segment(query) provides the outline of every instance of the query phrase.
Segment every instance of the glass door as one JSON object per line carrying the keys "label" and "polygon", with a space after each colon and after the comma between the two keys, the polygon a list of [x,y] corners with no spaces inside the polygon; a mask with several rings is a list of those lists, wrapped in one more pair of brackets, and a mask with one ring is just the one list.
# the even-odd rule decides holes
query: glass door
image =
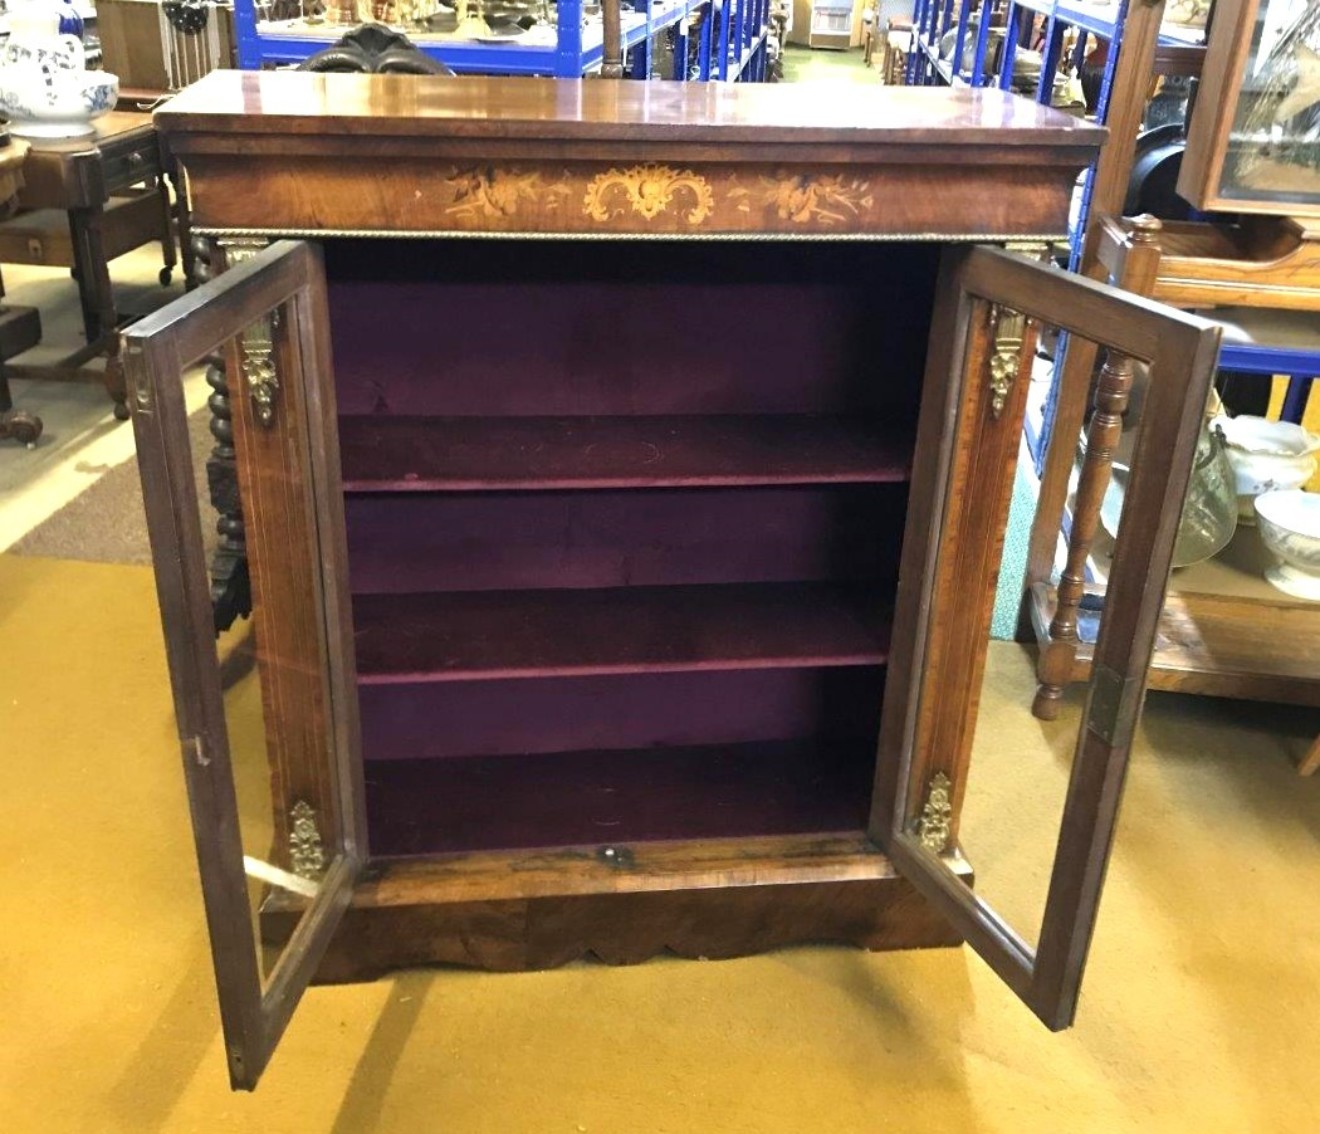
{"label": "glass door", "polygon": [[[871,831],[903,872],[1050,1029],[1071,1025],[1111,848],[1122,790],[1218,346],[1218,330],[1203,320],[1006,252],[978,247],[949,256],[931,338],[926,398],[939,399],[939,413],[924,411],[904,552],[889,683]],[[1104,505],[1075,512],[1074,522],[1102,522],[1113,537],[1085,699],[1044,724],[1031,716],[1034,673],[1020,645],[990,642],[1002,666],[986,671],[986,642],[1010,504],[1026,389],[1041,332],[1068,334],[1096,345],[1100,356],[1090,428],[1091,469],[1077,493]],[[1059,582],[1057,619],[1095,618],[1081,566],[1069,563]]]}
{"label": "glass door", "polygon": [[[159,598],[231,1079],[235,1088],[253,1088],[350,900],[366,852],[351,624],[346,585],[344,524],[323,269],[318,249],[283,241],[126,330],[123,346]],[[247,553],[252,573],[253,615],[216,635],[207,557],[217,529],[202,473],[211,443],[205,411],[188,415],[185,391],[201,382],[197,367],[209,360],[226,365],[240,494],[247,511]]]}

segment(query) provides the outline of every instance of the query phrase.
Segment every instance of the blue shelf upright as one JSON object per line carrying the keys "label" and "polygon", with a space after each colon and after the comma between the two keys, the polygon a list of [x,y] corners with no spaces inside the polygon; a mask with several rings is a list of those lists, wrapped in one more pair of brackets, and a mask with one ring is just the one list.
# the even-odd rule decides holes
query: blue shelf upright
{"label": "blue shelf upright", "polygon": [[[770,0],[634,0],[633,10],[622,13],[622,38],[628,76],[640,78],[650,77],[654,63],[654,44],[657,36],[674,28],[675,42],[673,80],[765,81],[766,75]],[[419,49],[461,74],[489,74],[519,76],[579,77],[599,71],[604,55],[603,31],[599,22],[583,27],[583,0],[556,0],[557,28],[554,43],[477,42],[408,27],[399,27]],[[235,33],[239,68],[256,69],[297,65],[337,41],[349,27],[298,20],[260,20],[255,0],[235,0]],[[697,66],[688,65],[691,28],[698,27]],[[718,22],[722,50],[712,50],[711,33]]]}

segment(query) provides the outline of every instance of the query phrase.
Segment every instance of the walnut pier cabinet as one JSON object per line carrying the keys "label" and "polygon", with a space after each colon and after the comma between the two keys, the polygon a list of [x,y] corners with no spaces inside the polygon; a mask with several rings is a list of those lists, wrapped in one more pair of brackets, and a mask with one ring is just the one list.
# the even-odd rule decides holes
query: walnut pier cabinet
{"label": "walnut pier cabinet", "polygon": [[[722,958],[810,940],[886,949],[970,943],[1050,1028],[1072,1021],[1201,411],[1180,392],[1207,390],[1217,340],[1202,321],[1063,273],[1011,248],[1064,237],[1071,189],[1104,131],[999,91],[881,89],[848,101],[789,87],[215,72],[155,116],[183,173],[195,230],[212,240],[213,280],[125,332],[123,347],[232,1082],[253,1087],[308,981],[363,979],[399,966],[444,962],[507,970],[554,966],[589,953],[615,964],[659,953]],[[1139,360],[1179,380],[1150,383],[1120,536],[1038,945],[1031,947],[974,892],[958,829],[1035,336],[1044,325],[1098,341],[1115,389]],[[237,502],[219,524],[231,578],[236,550],[246,558],[253,613],[217,638],[207,550],[215,523],[192,451],[182,376],[210,357],[221,445],[237,467]]]}

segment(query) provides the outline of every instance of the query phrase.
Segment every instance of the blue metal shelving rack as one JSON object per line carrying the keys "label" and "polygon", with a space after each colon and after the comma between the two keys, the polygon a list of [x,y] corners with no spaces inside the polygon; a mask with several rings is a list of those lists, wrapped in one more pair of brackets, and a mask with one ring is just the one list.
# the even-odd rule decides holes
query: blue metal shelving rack
{"label": "blue metal shelving rack", "polygon": [[[1071,28],[1078,33],[1071,60],[1079,70],[1093,38],[1108,42],[1094,117],[1100,125],[1108,121],[1131,0],[1120,0],[1102,11],[1065,0],[915,0],[913,45],[908,62],[908,83],[1012,87],[1014,59],[1024,34],[1038,16],[1044,17],[1041,72],[1033,95],[1037,102],[1048,105],[1052,95],[1052,83],[1062,56],[1066,33]],[[1093,164],[1084,172],[1077,206],[1069,229],[1068,266],[1073,272],[1080,268],[1092,205],[1097,165]],[[1183,71],[1190,63],[1200,33],[1161,29],[1156,50],[1156,70]],[[984,9],[1002,15],[1005,39],[997,73],[985,74],[992,20],[979,18],[970,66],[963,67],[972,18]],[[1046,398],[1042,421],[1028,423],[1027,441],[1038,471],[1051,429],[1056,389]],[[954,51],[950,60],[940,59],[939,42],[951,30],[956,32]],[[1067,337],[1062,335],[1055,365],[1061,365]]]}
{"label": "blue metal shelving rack", "polygon": [[[1094,119],[1102,125],[1107,120],[1115,71],[1120,57],[1129,0],[1121,0],[1104,12],[1059,0],[915,0],[913,47],[908,60],[907,80],[910,84],[995,85],[1007,91],[1012,87],[1013,61],[1024,30],[1037,14],[1045,17],[1042,67],[1033,98],[1048,106],[1052,93],[1052,76],[1057,72],[1067,29],[1075,29],[1079,35],[1073,50],[1073,64],[1080,68],[1092,36],[1110,44],[1105,61]],[[1089,213],[1094,165],[1086,172],[1080,205],[1070,241],[1070,269],[1077,270]],[[1005,42],[997,75],[984,73],[990,40],[991,20],[978,18],[983,9],[1005,16]],[[1194,46],[1192,36],[1162,30],[1158,44],[1169,53]],[[951,61],[940,59],[939,42],[951,29],[957,33]],[[969,66],[963,67],[972,17],[978,16],[975,46]]]}
{"label": "blue metal shelving rack", "polygon": [[[622,13],[622,37],[629,76],[641,78],[651,75],[655,35],[677,25],[674,80],[764,81],[766,77],[770,0],[721,0],[726,19],[715,19],[715,0],[635,0],[635,11]],[[458,41],[408,32],[417,47],[459,73],[575,77],[599,70],[605,50],[600,25],[585,30],[582,25],[582,0],[558,0],[558,39],[552,46]],[[291,21],[259,21],[254,0],[235,0],[235,33],[239,65],[242,69],[295,65],[335,42],[346,28],[321,24],[314,31]],[[701,15],[695,74],[689,72],[689,27]]]}

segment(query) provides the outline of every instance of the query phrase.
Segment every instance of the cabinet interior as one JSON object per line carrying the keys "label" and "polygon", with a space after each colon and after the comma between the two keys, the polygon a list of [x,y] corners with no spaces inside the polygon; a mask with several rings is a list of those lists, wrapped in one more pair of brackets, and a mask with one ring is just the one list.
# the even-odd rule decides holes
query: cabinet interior
{"label": "cabinet interior", "polygon": [[866,821],[938,248],[924,244],[558,241],[335,240],[326,245],[371,848],[376,857],[670,839],[857,831]]}

